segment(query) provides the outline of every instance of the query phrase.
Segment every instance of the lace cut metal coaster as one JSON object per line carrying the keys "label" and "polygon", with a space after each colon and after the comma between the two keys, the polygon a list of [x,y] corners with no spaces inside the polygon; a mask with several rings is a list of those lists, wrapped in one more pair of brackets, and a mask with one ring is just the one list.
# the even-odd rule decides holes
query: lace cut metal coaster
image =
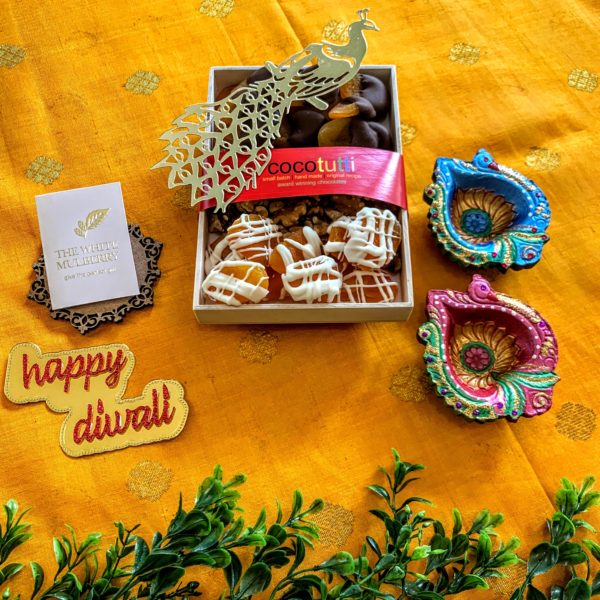
{"label": "lace cut metal coaster", "polygon": [[33,266],[36,277],[32,284],[28,294],[28,298],[48,308],[51,318],[66,320],[83,335],[105,322],[120,322],[129,311],[153,305],[154,301],[154,286],[161,274],[158,268],[158,260],[162,251],[163,243],[142,234],[140,226],[134,223],[128,226],[140,292],[138,295],[126,298],[120,298],[54,310],[51,307],[50,295],[47,283],[43,254]]}

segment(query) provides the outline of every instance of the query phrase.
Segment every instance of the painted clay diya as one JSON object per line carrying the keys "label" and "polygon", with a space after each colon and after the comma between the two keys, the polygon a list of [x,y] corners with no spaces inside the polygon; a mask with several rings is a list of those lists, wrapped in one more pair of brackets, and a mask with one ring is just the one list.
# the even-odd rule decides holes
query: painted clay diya
{"label": "painted clay diya", "polygon": [[519,172],[495,162],[491,154],[481,148],[471,162],[450,158],[437,158],[432,178],[433,183],[424,190],[424,198],[431,206],[428,216],[431,229],[438,242],[451,258],[464,265],[482,267],[496,266],[502,270],[531,267],[540,260],[543,246],[549,239],[546,233],[550,219],[550,209],[545,195],[537,185]]}
{"label": "painted clay diya", "polygon": [[427,312],[430,319],[418,329],[418,338],[425,346],[424,359],[427,371],[439,395],[458,413],[470,419],[483,422],[505,417],[515,420],[521,416],[536,416],[551,409],[553,388],[559,378],[554,372],[558,360],[557,343],[551,328],[533,308],[511,297],[494,291],[487,280],[475,274],[466,293],[452,290],[430,290],[427,297]]}

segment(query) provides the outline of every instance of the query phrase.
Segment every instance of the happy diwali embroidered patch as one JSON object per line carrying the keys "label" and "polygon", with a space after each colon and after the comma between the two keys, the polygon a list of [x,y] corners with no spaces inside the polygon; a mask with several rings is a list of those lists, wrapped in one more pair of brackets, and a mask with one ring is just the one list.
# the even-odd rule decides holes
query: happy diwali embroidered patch
{"label": "happy diwali embroidered patch", "polygon": [[174,380],[154,380],[146,384],[140,396],[133,398],[122,398],[135,364],[135,357],[126,344],[113,344],[44,354],[39,346],[28,342],[15,345],[9,355],[4,390],[6,396],[12,403],[23,404],[45,401],[50,410],[59,413],[68,413],[61,428],[60,445],[67,456],[78,457],[176,438],[182,430],[187,420],[188,410],[182,385]]}

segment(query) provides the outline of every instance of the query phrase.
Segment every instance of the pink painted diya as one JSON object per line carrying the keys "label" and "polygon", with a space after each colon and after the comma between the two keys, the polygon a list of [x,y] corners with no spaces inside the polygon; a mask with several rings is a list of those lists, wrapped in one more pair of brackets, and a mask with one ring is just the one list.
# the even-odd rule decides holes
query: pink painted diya
{"label": "pink painted diya", "polygon": [[557,342],[551,328],[533,308],[509,296],[494,291],[488,281],[479,275],[474,275],[466,293],[452,290],[430,290],[427,297],[427,312],[430,319],[419,328],[418,337],[425,346],[424,359],[427,371],[439,395],[458,413],[470,419],[483,422],[505,417],[515,420],[522,415],[530,417],[544,413],[551,408],[553,387],[560,378],[554,373],[558,357]]}

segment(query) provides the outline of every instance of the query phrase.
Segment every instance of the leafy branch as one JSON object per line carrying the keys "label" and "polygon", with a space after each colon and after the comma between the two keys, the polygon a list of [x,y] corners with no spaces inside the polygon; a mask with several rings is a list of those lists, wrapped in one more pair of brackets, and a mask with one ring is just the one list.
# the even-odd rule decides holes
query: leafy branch
{"label": "leafy branch", "polygon": [[[383,527],[378,540],[368,535],[356,556],[344,550],[318,564],[309,562],[308,553],[318,538],[318,529],[309,518],[324,506],[320,499],[305,506],[301,492],[294,491],[290,510],[286,515],[278,502],[275,519],[269,524],[265,508],[250,526],[241,515],[239,486],[246,481],[242,474],[224,482],[220,466],[200,484],[192,507],[184,509],[181,496],[176,511],[166,530],[146,539],[137,530],[116,521],[116,537],[101,556],[101,534],[92,532],[80,542],[72,528],[67,526],[67,533],[52,540],[57,570],[49,577],[38,562],[30,562],[34,588],[29,600],[186,600],[200,595],[200,581],[185,578],[190,567],[200,566],[223,571],[226,583],[219,600],[248,600],[263,592],[271,600],[334,600],[341,599],[374,600],[434,600],[487,587],[490,579],[503,576],[503,569],[520,561],[515,552],[520,542],[516,537],[504,543],[498,539],[496,529],[503,521],[502,515],[483,510],[467,525],[458,510],[452,510],[452,529],[447,532],[442,522],[427,515],[428,499],[407,495],[405,489],[416,481],[423,465],[402,461],[395,450],[392,470],[382,469],[385,484],[368,486],[384,506],[370,511]],[[592,540],[572,541],[577,529],[594,529],[578,515],[600,502],[600,493],[591,491],[593,479],[588,478],[579,489],[566,479],[557,495],[558,512],[548,522],[550,541],[537,545],[529,556],[527,578],[513,594],[513,600],[536,600],[547,597],[533,586],[533,577],[563,563],[571,567],[572,580],[563,588],[554,586],[551,600],[584,600],[600,592],[600,576],[590,584],[591,571],[589,554],[600,560],[600,546]],[[13,550],[30,538],[29,524],[23,522],[15,501],[5,504],[6,526],[0,529],[0,585],[4,584],[24,567],[21,563],[4,564]],[[577,577],[574,566],[587,564],[587,577]],[[1,600],[21,600],[5,587]]]}
{"label": "leafy branch", "polygon": [[[469,527],[465,529],[459,510],[453,510],[453,527],[451,535],[447,537],[443,523],[428,516],[424,510],[415,510],[415,504],[431,505],[430,501],[417,496],[400,497],[405,488],[418,479],[412,475],[424,469],[423,465],[403,462],[394,449],[394,466],[392,472],[382,469],[388,486],[372,485],[368,488],[385,501],[386,510],[374,509],[370,511],[384,525],[384,536],[381,544],[368,535],[357,558],[344,551],[311,569],[290,574],[279,583],[278,588],[288,588],[281,598],[285,600],[323,598],[332,599],[353,598],[365,600],[380,598],[387,600],[402,599],[433,600],[479,588],[488,588],[487,579],[502,576],[501,569],[520,561],[514,552],[519,543],[515,537],[506,545],[499,543],[493,550],[492,537],[496,535],[495,527],[504,521],[502,515],[481,511]],[[431,535],[426,535],[428,529],[432,531]]]}
{"label": "leafy branch", "polygon": [[[550,540],[536,545],[530,552],[527,564],[527,573],[523,583],[511,594],[511,600],[547,600],[548,596],[532,584],[534,578],[556,567],[564,567],[568,568],[569,580],[564,586],[552,585],[550,592],[550,600],[588,600],[595,595],[600,595],[600,571],[597,571],[592,581],[591,555],[596,561],[600,561],[600,544],[590,539],[583,539],[581,543],[574,539],[579,530],[596,534],[596,529],[579,516],[595,506],[600,505],[600,492],[592,490],[596,479],[592,477],[586,477],[579,488],[572,482],[565,478],[561,479],[561,488],[556,492],[555,501],[557,510],[552,517],[546,521]],[[585,577],[578,576],[577,565],[585,565]]]}
{"label": "leafy branch", "polygon": [[31,538],[30,527],[30,523],[21,522],[27,511],[22,512],[18,515],[19,507],[17,501],[10,499],[3,507],[5,515],[5,520],[4,531],[0,526],[0,586],[4,584],[23,569],[23,563],[13,563],[5,564],[12,552],[18,547]]}

